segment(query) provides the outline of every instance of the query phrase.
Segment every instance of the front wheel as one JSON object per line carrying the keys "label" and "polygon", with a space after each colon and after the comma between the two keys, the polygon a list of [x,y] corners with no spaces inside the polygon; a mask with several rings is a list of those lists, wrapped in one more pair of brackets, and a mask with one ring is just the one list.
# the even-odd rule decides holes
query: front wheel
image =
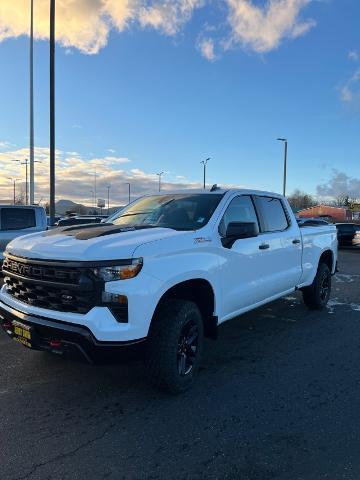
{"label": "front wheel", "polygon": [[149,381],[158,387],[172,393],[181,393],[191,387],[198,372],[203,344],[203,323],[201,314],[197,305],[191,301],[173,300],[167,300],[160,306],[151,326],[148,339],[146,358],[146,368]]}
{"label": "front wheel", "polygon": [[313,282],[309,287],[305,287],[302,292],[303,294],[303,299],[306,306],[311,309],[323,309],[327,304],[329,300],[331,292],[331,272],[328,266],[324,263],[320,263],[318,268],[317,273]]}

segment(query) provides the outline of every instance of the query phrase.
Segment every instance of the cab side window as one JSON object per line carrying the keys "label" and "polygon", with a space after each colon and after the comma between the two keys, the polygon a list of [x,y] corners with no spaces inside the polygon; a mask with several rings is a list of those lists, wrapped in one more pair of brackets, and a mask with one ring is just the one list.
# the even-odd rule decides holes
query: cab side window
{"label": "cab side window", "polygon": [[227,228],[230,222],[247,222],[254,223],[258,226],[258,221],[255,209],[252,201],[250,196],[244,196],[235,197],[228,206],[220,223],[219,228],[219,232],[221,237],[225,237]]}

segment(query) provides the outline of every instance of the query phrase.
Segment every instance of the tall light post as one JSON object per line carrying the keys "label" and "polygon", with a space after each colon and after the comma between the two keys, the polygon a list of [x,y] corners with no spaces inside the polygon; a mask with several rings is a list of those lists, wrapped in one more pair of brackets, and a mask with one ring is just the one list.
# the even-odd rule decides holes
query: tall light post
{"label": "tall light post", "polygon": [[30,127],[29,138],[30,145],[29,146],[30,168],[30,205],[34,204],[35,189],[34,174],[34,108],[33,81],[33,22],[34,4],[34,0],[30,0],[30,56],[29,60],[30,68],[30,89],[29,93],[30,97],[30,116],[29,123]]}
{"label": "tall light post", "polygon": [[13,181],[13,203],[15,206],[16,202],[16,181],[19,181],[19,179],[15,178],[8,177],[8,178],[12,183]]}
{"label": "tall light post", "polygon": [[200,162],[202,165],[203,163],[203,189],[207,188],[206,187],[206,168],[208,161],[209,163],[210,158],[207,158],[207,159]]}
{"label": "tall light post", "polygon": [[50,0],[50,42],[49,46],[50,66],[50,118],[50,164],[49,168],[50,184],[50,189],[49,202],[50,226],[54,226],[55,222],[55,0]]}
{"label": "tall light post", "polygon": [[125,182],[125,185],[128,185],[128,204],[130,204],[131,194],[131,184],[129,182]]}
{"label": "tall light post", "polygon": [[25,200],[25,204],[28,205],[28,162],[29,162],[28,158],[26,158],[23,163],[21,160],[14,160],[12,161],[20,163],[20,165],[25,165]]}
{"label": "tall light post", "polygon": [[110,198],[110,193],[111,185],[108,185],[107,188],[107,208],[108,214],[109,216],[109,212]]}
{"label": "tall light post", "polygon": [[91,203],[93,209],[94,203],[94,190],[92,189],[90,190],[91,194]]}
{"label": "tall light post", "polygon": [[160,172],[156,174],[159,178],[158,187],[160,193],[161,190],[161,178],[164,173],[164,171]]}
{"label": "tall light post", "polygon": [[97,171],[95,167],[94,178],[94,206],[96,209],[97,205]]}
{"label": "tall light post", "polygon": [[287,139],[283,138],[277,138],[277,140],[283,142],[284,144],[284,158],[283,177],[283,194],[285,197],[286,193],[286,189],[287,173],[287,157],[288,147],[288,143]]}

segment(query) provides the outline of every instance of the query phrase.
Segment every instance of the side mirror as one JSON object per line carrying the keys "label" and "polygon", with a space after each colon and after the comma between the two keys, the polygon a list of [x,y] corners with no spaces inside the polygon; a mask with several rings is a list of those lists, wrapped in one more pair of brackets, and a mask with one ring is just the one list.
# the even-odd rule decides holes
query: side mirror
{"label": "side mirror", "polygon": [[257,224],[253,222],[230,222],[227,227],[225,236],[222,240],[223,246],[227,248],[231,248],[234,242],[239,239],[250,238],[259,236],[259,230]]}

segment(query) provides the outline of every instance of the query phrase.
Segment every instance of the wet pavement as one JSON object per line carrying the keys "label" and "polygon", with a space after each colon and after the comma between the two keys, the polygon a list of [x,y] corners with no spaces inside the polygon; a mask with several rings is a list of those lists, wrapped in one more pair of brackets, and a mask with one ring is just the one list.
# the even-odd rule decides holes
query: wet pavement
{"label": "wet pavement", "polygon": [[201,479],[280,480],[360,479],[360,369],[360,250],[341,250],[339,264],[340,272],[334,279],[332,298],[328,308],[321,312],[309,312],[303,304],[300,292],[231,321],[220,327],[219,341],[207,340],[200,374],[197,383],[191,391],[176,397],[164,395],[145,384],[141,363],[97,367],[68,362],[44,353],[30,351],[11,341],[0,331],[0,480],[30,479],[87,479]]}

